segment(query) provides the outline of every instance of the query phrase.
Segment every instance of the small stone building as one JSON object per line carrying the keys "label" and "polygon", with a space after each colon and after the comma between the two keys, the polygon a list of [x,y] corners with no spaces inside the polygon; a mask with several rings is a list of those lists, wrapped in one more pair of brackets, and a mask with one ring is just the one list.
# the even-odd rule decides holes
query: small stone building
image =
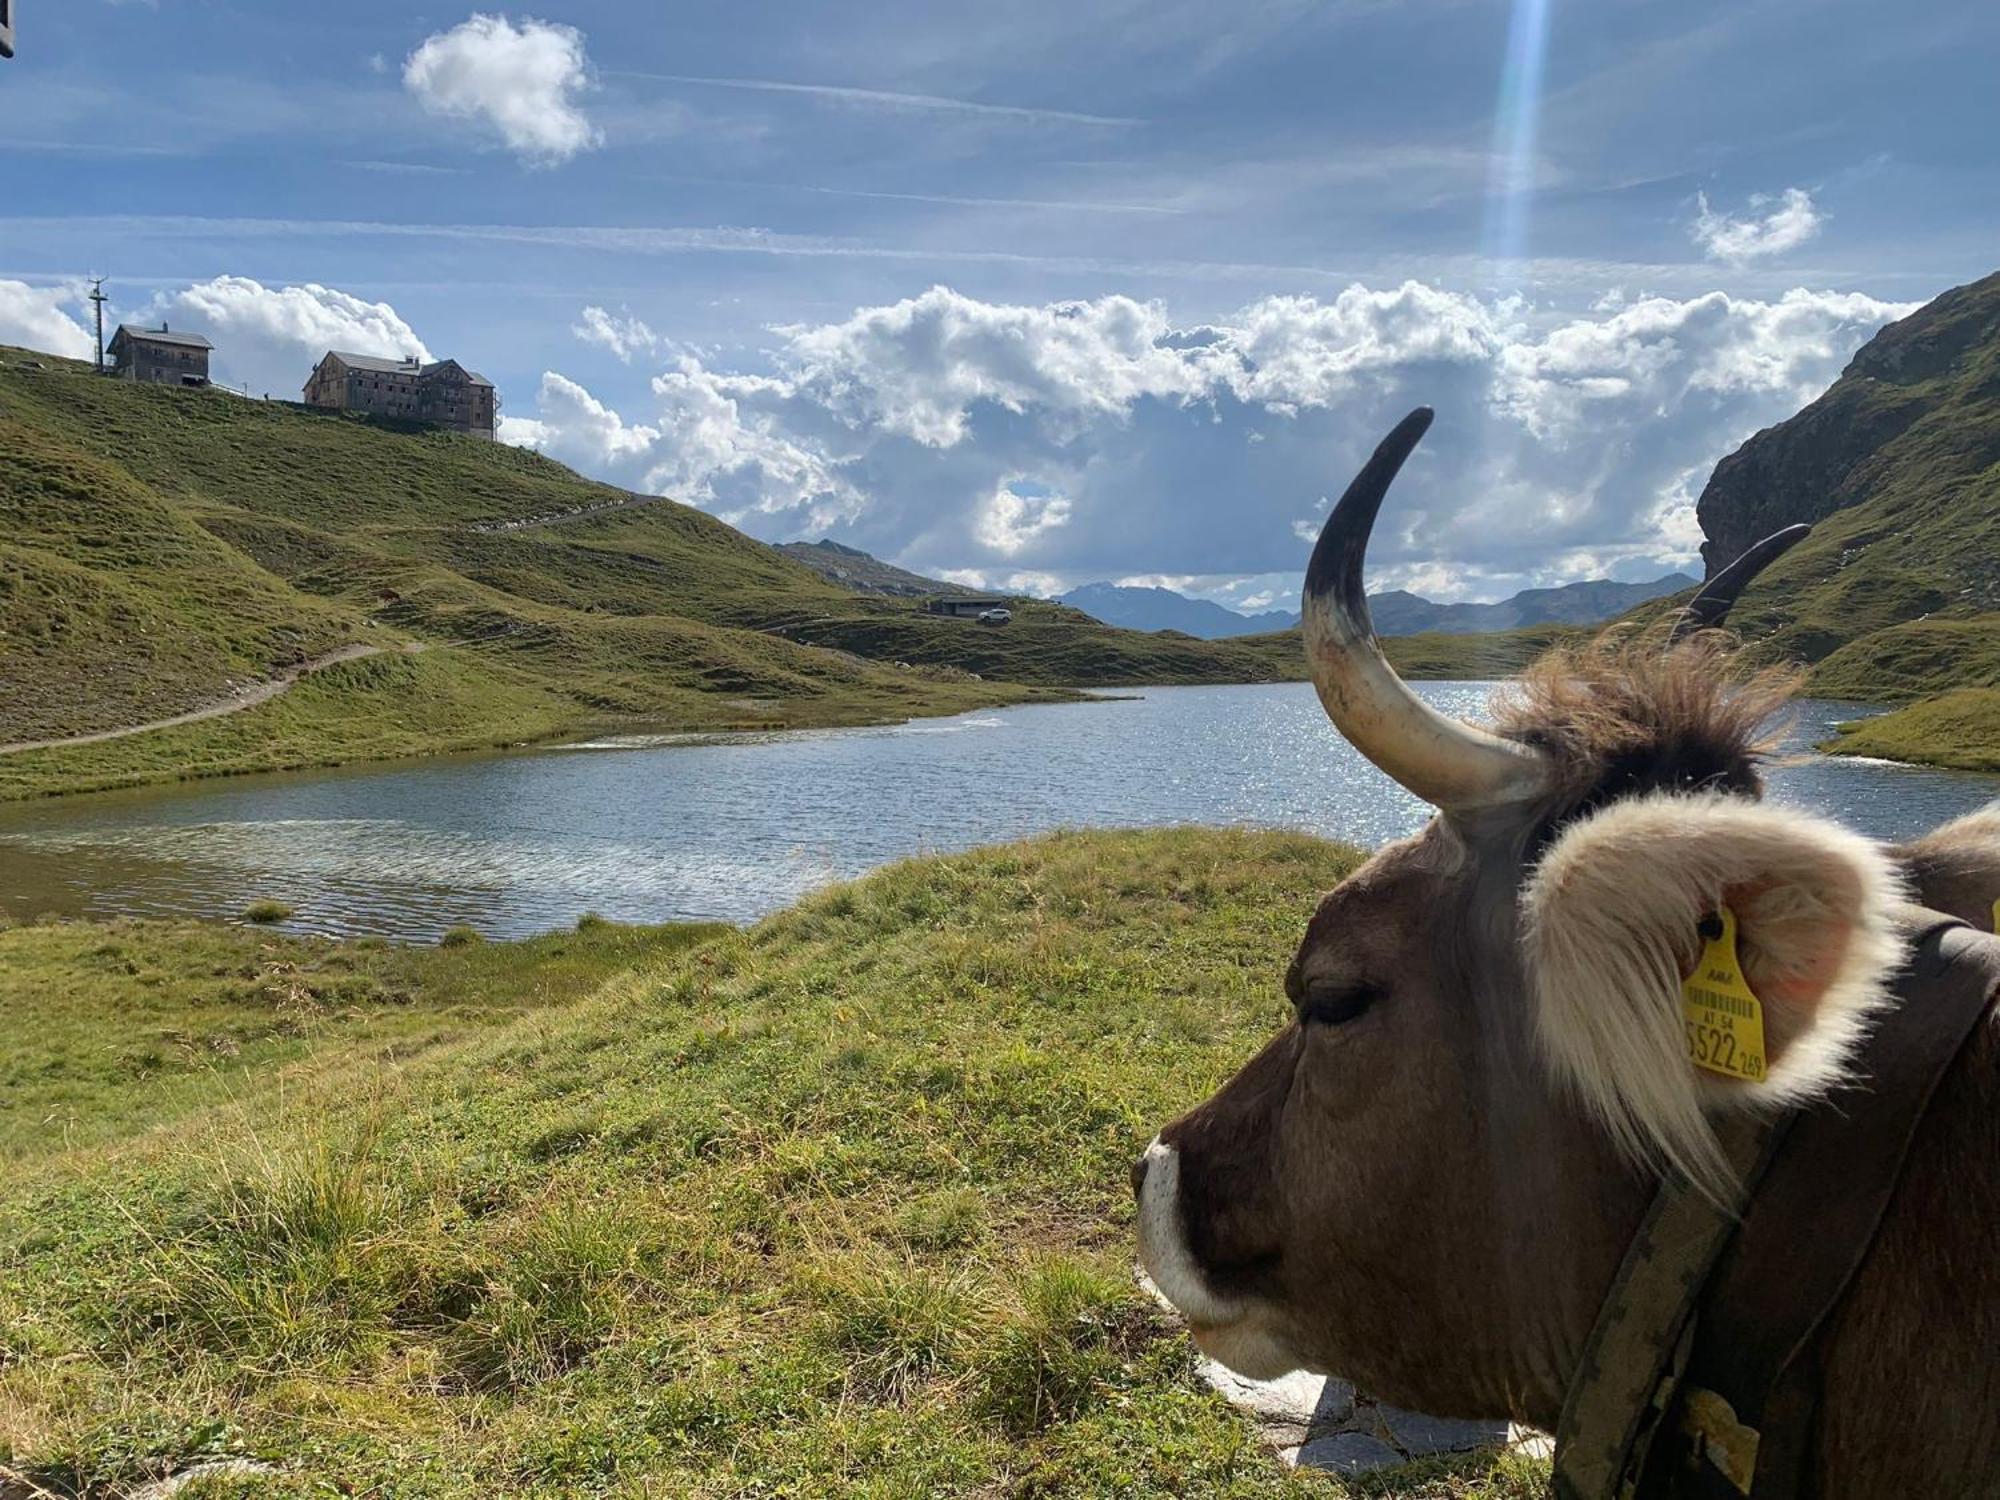
{"label": "small stone building", "polygon": [[158,329],[120,325],[109,344],[115,378],[190,387],[206,387],[209,383],[209,362],[212,344],[200,334],[172,330],[163,322]]}
{"label": "small stone building", "polygon": [[1010,602],[1007,598],[994,596],[940,596],[925,600],[923,608],[927,613],[957,617],[975,617],[987,610],[1008,607]]}
{"label": "small stone building", "polygon": [[304,388],[304,399],[310,405],[433,424],[491,440],[494,433],[499,400],[491,381],[449,359],[426,364],[414,357],[396,360],[330,350],[315,368]]}

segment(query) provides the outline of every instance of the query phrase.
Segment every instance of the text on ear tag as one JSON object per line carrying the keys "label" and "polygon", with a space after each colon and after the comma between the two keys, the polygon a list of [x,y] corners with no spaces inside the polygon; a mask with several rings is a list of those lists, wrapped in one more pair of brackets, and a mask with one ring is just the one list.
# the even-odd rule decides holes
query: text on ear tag
{"label": "text on ear tag", "polygon": [[1737,921],[1730,908],[1721,905],[1714,919],[1703,924],[1706,942],[1693,973],[1682,984],[1683,1014],[1689,1060],[1706,1070],[1744,1081],[1761,1081],[1767,1069],[1762,1007],[1743,973],[1737,949]]}

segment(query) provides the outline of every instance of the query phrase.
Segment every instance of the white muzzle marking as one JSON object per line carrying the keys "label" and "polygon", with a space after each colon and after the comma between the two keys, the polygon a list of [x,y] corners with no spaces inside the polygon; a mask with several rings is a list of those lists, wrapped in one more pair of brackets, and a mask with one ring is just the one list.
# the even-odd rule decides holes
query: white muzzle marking
{"label": "white muzzle marking", "polygon": [[1156,1137],[1143,1154],[1147,1167],[1141,1190],[1138,1213],[1139,1250],[1143,1265],[1159,1291],[1195,1325],[1214,1327],[1232,1324],[1243,1317],[1247,1309],[1236,1300],[1216,1295],[1207,1285],[1183,1235],[1178,1196],[1179,1154]]}

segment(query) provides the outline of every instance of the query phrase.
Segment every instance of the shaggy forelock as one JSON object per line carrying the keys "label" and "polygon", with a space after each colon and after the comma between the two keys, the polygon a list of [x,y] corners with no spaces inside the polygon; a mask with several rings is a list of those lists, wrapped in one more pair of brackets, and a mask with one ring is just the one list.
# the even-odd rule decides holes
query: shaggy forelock
{"label": "shaggy forelock", "polygon": [[1674,646],[1666,647],[1658,631],[1610,631],[1586,645],[1549,651],[1496,697],[1494,711],[1498,732],[1544,751],[1553,767],[1554,792],[1537,840],[1545,840],[1567,822],[1612,801],[1658,791],[1732,793],[1756,799],[1763,791],[1759,765],[1775,745],[1772,720],[1792,697],[1801,674],[1788,666],[1743,672],[1732,661],[1732,639],[1721,631],[1703,631]]}

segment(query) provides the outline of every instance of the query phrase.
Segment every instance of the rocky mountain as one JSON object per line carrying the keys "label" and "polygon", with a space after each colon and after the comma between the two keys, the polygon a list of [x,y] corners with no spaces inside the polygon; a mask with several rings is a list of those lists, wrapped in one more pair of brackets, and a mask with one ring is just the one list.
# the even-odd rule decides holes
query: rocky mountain
{"label": "rocky mountain", "polygon": [[[1968,479],[1988,469],[2000,455],[2000,426],[1993,421],[2000,392],[1992,383],[2000,350],[2000,272],[1975,283],[1950,290],[1905,319],[1889,325],[1858,351],[1839,379],[1824,395],[1793,417],[1759,433],[1719,463],[1698,502],[1697,517],[1707,539],[1702,556],[1710,574],[1733,559],[1745,546],[1789,523],[1820,520],[1914,481],[1911,461],[1920,458],[1928,482]],[[1941,424],[1957,429],[1951,443],[1933,441]]]}
{"label": "rocky mountain", "polygon": [[956,591],[956,586],[904,570],[876,558],[864,551],[824,539],[817,542],[797,542],[780,544],[777,549],[795,562],[800,562],[827,580],[860,593],[896,597],[919,597]]}
{"label": "rocky mountain", "polygon": [[1737,607],[1731,622],[1763,652],[1814,663],[1809,687],[1823,696],[1926,701],[1871,725],[1844,747],[2000,770],[2000,273],[1948,292],[1882,331],[1857,353],[1833,387],[1797,415],[1757,434],[1717,466],[1697,505],[1711,574],[1752,541],[1794,521],[1815,522],[1813,535],[1774,566]]}
{"label": "rocky mountain", "polygon": [[[1696,579],[1677,572],[1643,584],[1593,580],[1554,588],[1525,590],[1506,600],[1489,604],[1440,604],[1397,589],[1370,596],[1371,613],[1378,633],[1385,637],[1425,633],[1480,634],[1542,624],[1592,624],[1611,619],[1640,604],[1693,587]],[[1168,589],[1092,583],[1066,593],[1058,600],[1105,622],[1136,630],[1172,629],[1211,639],[1285,630],[1298,624],[1298,614],[1279,611],[1245,615],[1207,600],[1192,599]]]}

